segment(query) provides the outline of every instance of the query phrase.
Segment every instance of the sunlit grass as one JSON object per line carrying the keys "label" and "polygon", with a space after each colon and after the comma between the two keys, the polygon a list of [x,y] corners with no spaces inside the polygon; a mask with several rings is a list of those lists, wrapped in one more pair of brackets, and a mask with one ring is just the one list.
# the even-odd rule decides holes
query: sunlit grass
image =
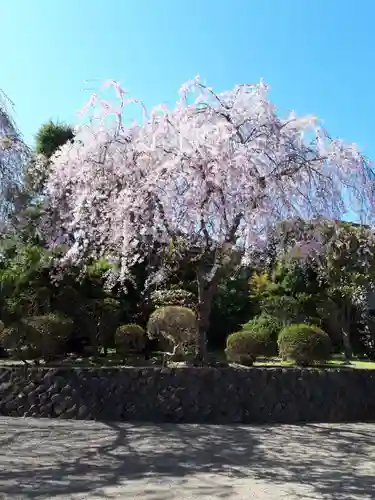
{"label": "sunlit grass", "polygon": [[365,369],[375,369],[375,362],[366,360],[354,359],[349,362],[344,362],[346,361],[335,359],[333,359],[328,362],[328,365],[349,367]]}
{"label": "sunlit grass", "polygon": [[[375,361],[364,360],[355,358],[347,362],[343,356],[336,356],[324,364],[316,366],[323,367],[339,367],[346,368],[369,369],[375,369]],[[281,366],[290,367],[295,366],[294,362],[281,360],[281,359],[276,357],[274,358],[266,358],[256,361],[253,366]]]}
{"label": "sunlit grass", "polygon": [[[329,367],[355,368],[360,369],[375,369],[375,361],[372,361],[355,357],[349,362],[345,360],[344,354],[335,354],[327,363],[315,366],[330,368]],[[278,357],[271,357],[269,358],[259,358],[254,364],[255,367],[279,367],[292,367],[296,366],[293,362],[289,361],[285,361]],[[213,351],[213,355],[217,361],[225,361],[226,357],[224,351]]]}

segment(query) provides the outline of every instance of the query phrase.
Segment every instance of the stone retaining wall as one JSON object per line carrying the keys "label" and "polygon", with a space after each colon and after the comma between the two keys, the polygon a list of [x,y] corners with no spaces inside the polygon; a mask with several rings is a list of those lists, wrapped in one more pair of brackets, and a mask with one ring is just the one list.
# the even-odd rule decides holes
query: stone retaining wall
{"label": "stone retaining wall", "polygon": [[277,422],[281,423],[367,421],[375,420],[375,371],[331,369],[252,368],[248,369],[224,368],[131,368],[113,369],[33,368],[14,367],[0,369],[0,416],[45,417],[116,421],[181,422],[208,423],[254,423]]}

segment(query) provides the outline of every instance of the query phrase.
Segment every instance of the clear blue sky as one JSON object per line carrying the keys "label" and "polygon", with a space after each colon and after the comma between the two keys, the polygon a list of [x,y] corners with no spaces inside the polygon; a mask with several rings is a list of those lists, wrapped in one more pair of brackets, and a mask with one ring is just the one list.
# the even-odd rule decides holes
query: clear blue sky
{"label": "clear blue sky", "polygon": [[[367,154],[375,158],[375,147],[373,139],[375,108],[375,0],[63,0],[0,0],[1,53],[0,58],[0,86],[16,104],[16,120],[27,141],[31,143],[39,125],[51,118],[75,123],[77,112],[102,80],[116,79],[149,106],[164,102],[175,103],[178,89],[183,82],[199,74],[218,91],[230,89],[236,84],[257,82],[262,76],[272,87],[272,98],[282,111],[293,109],[300,113],[312,113],[321,117],[332,134],[360,144]],[[85,80],[96,80],[86,85]]]}

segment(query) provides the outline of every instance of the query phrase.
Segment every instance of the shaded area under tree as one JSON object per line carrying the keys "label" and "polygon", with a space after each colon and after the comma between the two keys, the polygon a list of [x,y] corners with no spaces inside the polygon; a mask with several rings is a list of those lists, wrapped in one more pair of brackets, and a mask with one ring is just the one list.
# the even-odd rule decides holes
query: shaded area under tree
{"label": "shaded area under tree", "polygon": [[262,426],[256,427],[228,426],[164,425],[145,426],[38,420],[22,420],[0,419],[0,438],[2,453],[0,472],[1,499],[14,498],[36,500],[56,498],[115,498],[134,497],[142,491],[142,498],[149,500],[167,500],[177,498],[211,498],[225,499],[244,498],[283,498],[283,494],[289,499],[372,499],[375,471],[375,441],[374,426],[365,424],[341,425]]}

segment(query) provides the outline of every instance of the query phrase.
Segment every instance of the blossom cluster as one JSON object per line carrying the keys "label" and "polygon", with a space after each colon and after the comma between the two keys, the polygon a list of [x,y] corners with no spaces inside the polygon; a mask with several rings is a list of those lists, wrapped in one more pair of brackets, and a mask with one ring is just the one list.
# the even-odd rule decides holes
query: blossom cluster
{"label": "blossom cluster", "polygon": [[349,210],[372,219],[374,194],[373,171],[356,146],[337,139],[331,139],[315,117],[290,115],[282,119],[268,96],[268,87],[263,81],[255,85],[238,85],[230,91],[217,94],[196,78],[182,86],[176,107],[158,106],[148,114],[144,111],[143,122],[125,126],[127,104],[136,102],[115,82],[110,82],[117,94],[116,104],[101,101],[97,94],[89,103],[95,110],[94,119],[77,129],[74,141],[63,146],[51,159],[51,170],[47,186],[46,231],[52,242],[64,242],[69,246],[65,258],[76,263],[91,257],[106,256],[119,264],[120,277],[124,277],[135,262],[142,257],[141,246],[151,246],[156,242],[166,245],[181,238],[187,247],[222,248],[241,247],[245,258],[263,241],[268,232],[277,222],[296,218],[309,219],[320,216],[339,219]]}

